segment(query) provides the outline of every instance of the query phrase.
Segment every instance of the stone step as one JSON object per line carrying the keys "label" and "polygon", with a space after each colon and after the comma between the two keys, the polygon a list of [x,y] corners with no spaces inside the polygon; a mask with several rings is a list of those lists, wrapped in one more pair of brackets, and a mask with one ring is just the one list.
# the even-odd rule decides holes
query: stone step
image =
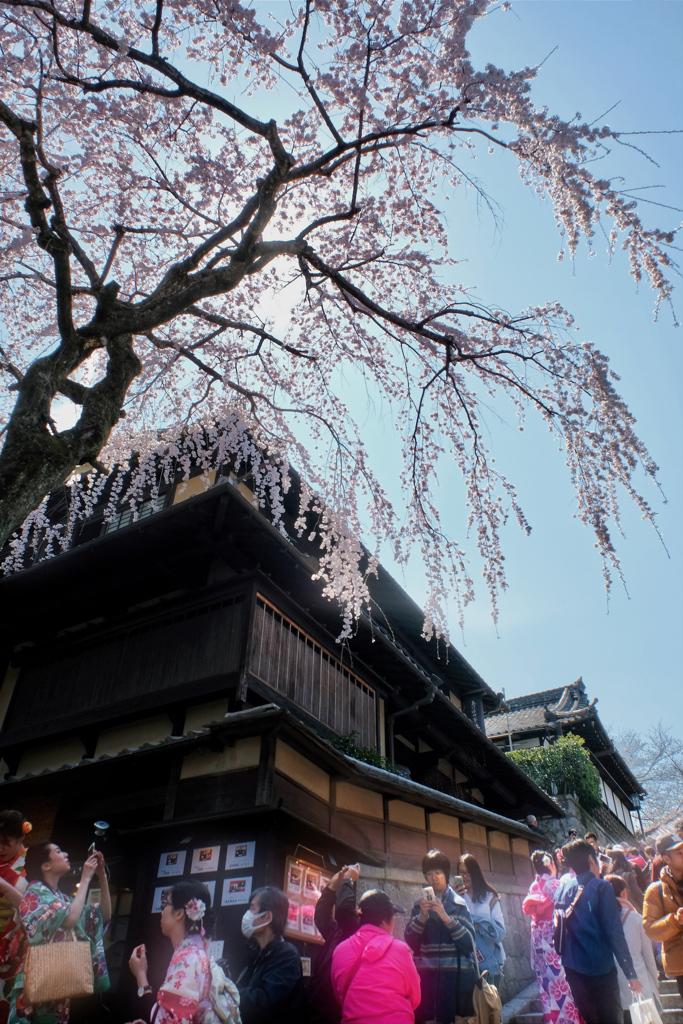
{"label": "stone step", "polygon": [[661,1013],[662,1024],[683,1024],[683,1009],[678,1008],[676,1009],[664,1009]]}
{"label": "stone step", "polygon": [[662,979],[659,983],[659,989],[660,993],[669,992],[678,992],[676,980],[672,979]]}
{"label": "stone step", "polygon": [[664,1007],[665,1008],[678,1009],[683,1007],[678,991],[677,990],[673,992],[660,992],[660,998]]}
{"label": "stone step", "polygon": [[542,1011],[537,1013],[527,1013],[519,1014],[513,1018],[511,1024],[544,1024],[544,1019]]}

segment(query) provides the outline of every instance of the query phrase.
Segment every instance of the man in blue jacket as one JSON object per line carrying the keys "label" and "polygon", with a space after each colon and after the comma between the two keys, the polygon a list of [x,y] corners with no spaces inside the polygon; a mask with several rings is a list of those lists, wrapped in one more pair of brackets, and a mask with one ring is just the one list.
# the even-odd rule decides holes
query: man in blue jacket
{"label": "man in blue jacket", "polygon": [[[576,1005],[586,1024],[624,1024],[615,959],[628,979],[630,988],[635,994],[643,990],[637,977],[624,935],[620,914],[620,907],[610,883],[600,878],[600,869],[593,847],[584,840],[577,840],[562,847],[563,856],[576,877],[567,877],[556,893],[555,908],[567,911],[574,905],[568,918],[565,949],[562,958],[566,976]],[[583,889],[578,900],[574,903],[581,885]]]}

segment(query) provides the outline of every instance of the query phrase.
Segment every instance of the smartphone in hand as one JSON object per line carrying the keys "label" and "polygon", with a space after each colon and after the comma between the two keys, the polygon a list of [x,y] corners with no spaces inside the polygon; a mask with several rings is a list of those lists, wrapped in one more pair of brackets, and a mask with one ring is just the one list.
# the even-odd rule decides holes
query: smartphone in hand
{"label": "smartphone in hand", "polygon": [[424,897],[427,901],[432,902],[435,900],[435,895],[434,890],[432,886],[424,886],[423,889]]}
{"label": "smartphone in hand", "polygon": [[462,876],[460,875],[455,875],[453,878],[453,886],[456,890],[459,888],[464,888]]}

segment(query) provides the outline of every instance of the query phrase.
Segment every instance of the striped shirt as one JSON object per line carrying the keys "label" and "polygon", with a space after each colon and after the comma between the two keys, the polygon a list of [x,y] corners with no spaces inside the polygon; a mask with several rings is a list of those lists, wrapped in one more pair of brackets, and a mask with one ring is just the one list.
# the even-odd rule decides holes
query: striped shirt
{"label": "striped shirt", "polygon": [[434,911],[430,910],[426,921],[420,921],[420,906],[417,900],[413,907],[410,920],[405,932],[405,940],[415,954],[415,963],[418,970],[457,970],[460,956],[460,971],[465,972],[474,971],[474,928],[471,915],[464,900],[456,894],[449,885],[441,899],[450,920],[446,925]]}

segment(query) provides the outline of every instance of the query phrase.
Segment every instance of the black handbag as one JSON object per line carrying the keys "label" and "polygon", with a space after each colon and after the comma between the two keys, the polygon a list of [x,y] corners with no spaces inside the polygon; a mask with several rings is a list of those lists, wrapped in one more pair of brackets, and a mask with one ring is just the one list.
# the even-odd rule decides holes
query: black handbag
{"label": "black handbag", "polygon": [[553,921],[554,926],[553,937],[553,945],[558,956],[562,957],[565,951],[568,926],[568,922],[581,895],[584,889],[584,885],[580,885],[576,896],[569,908],[565,909],[555,909]]}

